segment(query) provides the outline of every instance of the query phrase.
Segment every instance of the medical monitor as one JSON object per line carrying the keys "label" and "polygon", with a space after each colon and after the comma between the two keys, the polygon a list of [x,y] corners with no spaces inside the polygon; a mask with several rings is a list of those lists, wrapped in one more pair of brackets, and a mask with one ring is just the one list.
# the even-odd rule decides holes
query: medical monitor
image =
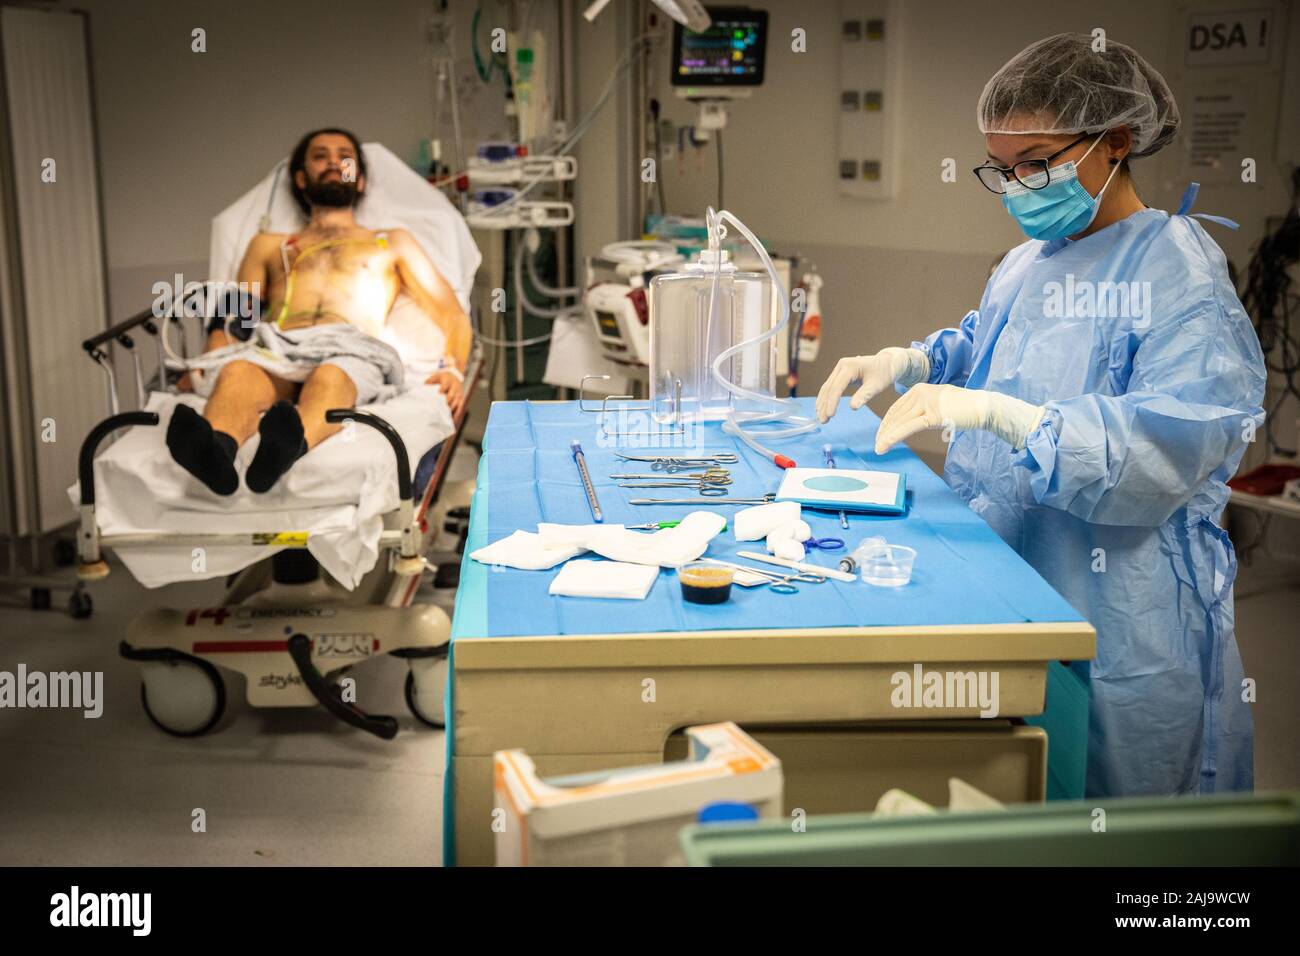
{"label": "medical monitor", "polygon": [[740,7],[707,7],[712,24],[701,33],[692,32],[678,23],[674,24],[671,81],[679,96],[691,98],[743,95],[763,83],[768,21],[768,11]]}

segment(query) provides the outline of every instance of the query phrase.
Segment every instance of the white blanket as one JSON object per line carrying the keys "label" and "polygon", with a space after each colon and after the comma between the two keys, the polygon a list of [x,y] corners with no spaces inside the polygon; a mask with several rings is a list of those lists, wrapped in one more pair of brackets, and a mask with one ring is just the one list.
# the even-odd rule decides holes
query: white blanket
{"label": "white blanket", "polygon": [[[323,442],[296,463],[268,494],[253,494],[243,484],[242,477],[258,446],[257,434],[241,448],[235,464],[241,478],[240,490],[228,498],[216,495],[174,463],[166,447],[164,434],[178,400],[201,410],[205,402],[201,398],[154,393],[146,407],[160,415],[159,426],[131,428],[95,460],[97,521],[102,535],[138,533],[204,533],[309,531],[308,549],[330,575],[351,589],[376,563],[383,514],[398,507],[395,459],[387,442],[374,430],[358,422]],[[178,547],[123,547],[115,553],[147,588],[231,574],[281,549],[249,546],[206,547],[201,555]],[[385,403],[361,407],[388,420],[403,438],[413,474],[423,454],[455,431],[447,402],[436,386],[420,385]],[[79,500],[76,486],[69,490],[75,504]]]}

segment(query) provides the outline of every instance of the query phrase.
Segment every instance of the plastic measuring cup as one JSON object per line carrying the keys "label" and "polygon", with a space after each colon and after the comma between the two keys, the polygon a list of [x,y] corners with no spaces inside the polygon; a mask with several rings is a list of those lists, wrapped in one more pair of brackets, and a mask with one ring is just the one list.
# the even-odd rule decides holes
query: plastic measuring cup
{"label": "plastic measuring cup", "polygon": [[704,563],[690,563],[679,568],[678,573],[684,599],[689,602],[700,604],[716,604],[725,602],[729,598],[735,573],[734,568]]}
{"label": "plastic measuring cup", "polygon": [[909,583],[916,555],[915,549],[906,546],[894,544],[880,544],[871,548],[862,555],[860,563],[862,581],[880,587],[900,587]]}

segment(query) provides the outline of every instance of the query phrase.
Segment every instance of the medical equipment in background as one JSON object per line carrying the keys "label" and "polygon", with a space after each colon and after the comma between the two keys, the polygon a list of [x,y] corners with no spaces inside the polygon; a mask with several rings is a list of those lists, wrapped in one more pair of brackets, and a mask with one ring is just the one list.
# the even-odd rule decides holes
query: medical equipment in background
{"label": "medical equipment in background", "polygon": [[[87,17],[81,12],[4,6],[0,8],[0,252],[0,555],[0,589],[24,591],[32,609],[51,608],[53,591],[69,591],[67,609],[74,618],[89,617],[94,605],[80,583],[51,574],[54,565],[76,562],[72,534],[63,534],[76,516],[63,490],[74,481],[77,465],[75,437],[94,426],[108,408],[100,383],[84,373],[68,343],[102,331],[109,323]],[[110,391],[114,386],[112,366],[106,366]]]}
{"label": "medical equipment in background", "polygon": [[1292,273],[1300,259],[1300,165],[1292,170],[1290,206],[1275,230],[1259,242],[1249,263],[1241,299],[1254,325],[1270,371],[1281,380],[1281,392],[1267,410],[1265,429],[1268,455],[1296,456],[1298,447],[1285,447],[1274,433],[1275,419],[1288,396],[1300,399],[1296,378],[1300,370],[1300,333],[1292,325],[1292,314],[1300,314],[1300,296],[1293,290],[1294,280]]}
{"label": "medical equipment in background", "polygon": [[[706,218],[709,245],[698,263],[688,265],[685,271],[657,276],[651,283],[651,409],[657,421],[682,421],[692,418],[722,422],[723,429],[785,469],[796,464],[757,439],[778,440],[817,430],[818,422],[802,414],[797,404],[775,396],[776,339],[788,324],[790,311],[787,293],[767,251],[750,230],[730,212],[708,208]],[[736,272],[722,246],[729,222],[749,243],[765,269],[766,275]],[[779,303],[779,318],[773,321],[773,303]],[[785,426],[752,431],[751,426]]]}
{"label": "medical equipment in background", "polygon": [[[696,421],[716,422],[725,419],[732,405],[733,393],[712,374],[712,359],[738,342],[759,337],[770,330],[772,322],[770,278],[762,273],[738,272],[724,249],[710,248],[696,261],[685,264],[681,271],[660,274],[652,279],[650,295],[650,394],[654,417],[661,422]],[[770,398],[775,396],[775,343],[770,337],[730,363],[724,375]]]}
{"label": "medical equipment in background", "polygon": [[[651,0],[654,4],[674,21],[687,27],[692,31],[701,32],[707,29],[711,22],[709,11],[699,0]],[[610,0],[594,0],[583,12],[584,19],[592,23],[608,4]]]}
{"label": "medical equipment in background", "polygon": [[815,263],[801,280],[798,287],[803,293],[803,308],[796,331],[794,346],[789,349],[789,365],[786,378],[790,396],[794,397],[798,395],[799,377],[798,371],[800,363],[816,361],[821,345],[822,318],[820,300],[820,291],[823,285],[823,278],[817,273]]}
{"label": "medical equipment in background", "polygon": [[727,121],[726,105],[729,100],[751,96],[754,89],[764,82],[768,18],[768,11],[737,7],[708,7],[712,22],[705,30],[686,29],[681,22],[674,22],[670,81],[677,96],[697,103],[699,110],[697,128],[702,135],[725,128]]}
{"label": "medical equipment in background", "polygon": [[[562,123],[529,123],[518,112],[519,147],[529,152],[516,152],[521,179],[517,186],[487,184],[467,205],[473,226],[495,231],[501,251],[498,256],[494,249],[488,258],[501,264],[500,271],[486,277],[487,288],[513,288],[513,334],[504,335],[505,318],[494,309],[483,314],[494,317],[494,329],[478,329],[480,340],[495,349],[488,384],[495,389],[500,357],[514,349],[514,381],[523,384],[526,379],[525,349],[550,342],[557,328],[563,328],[581,309],[576,301],[582,288],[562,286],[567,273],[568,225],[573,222],[572,205],[567,200],[567,188],[577,167],[561,161],[575,147],[610,100],[620,80],[647,50],[646,36],[642,33],[631,40],[591,108],[569,129]],[[514,231],[522,227],[554,229],[556,256],[554,285],[540,280],[531,258],[526,262]],[[544,168],[526,177],[522,175],[527,156],[545,157]],[[525,332],[525,316],[547,321],[547,329],[539,334]],[[523,265],[532,267],[529,277],[535,293],[547,304],[534,303],[525,289]],[[554,195],[546,200],[528,199],[534,189],[548,184]],[[476,176],[500,177],[500,171],[480,165],[475,172]],[[517,63],[522,51],[514,34],[510,34],[511,51]],[[458,189],[470,190],[470,175],[455,177]],[[545,78],[535,61],[529,69],[531,78]],[[496,151],[497,162],[509,165],[514,161]],[[535,255],[539,243],[530,237],[529,250]],[[559,63],[562,71],[570,68],[562,56]],[[535,34],[529,42],[536,46],[541,39]],[[514,262],[513,280],[509,273],[509,263]],[[505,251],[513,244],[514,256]],[[518,81],[520,72],[511,75]]]}
{"label": "medical equipment in background", "polygon": [[465,177],[467,181],[467,220],[472,229],[494,229],[557,228],[572,224],[574,215],[572,202],[525,200],[521,188],[538,184],[570,182],[577,177],[576,157],[549,155],[529,156],[527,147],[509,143],[484,143],[479,146],[475,156],[468,161]]}
{"label": "medical equipment in background", "polygon": [[590,322],[602,351],[608,360],[627,367],[639,377],[645,375],[650,361],[648,285],[653,276],[683,262],[683,256],[669,243],[652,240],[635,240],[606,244],[599,256],[589,257],[586,263],[587,279],[582,301],[583,312]]}

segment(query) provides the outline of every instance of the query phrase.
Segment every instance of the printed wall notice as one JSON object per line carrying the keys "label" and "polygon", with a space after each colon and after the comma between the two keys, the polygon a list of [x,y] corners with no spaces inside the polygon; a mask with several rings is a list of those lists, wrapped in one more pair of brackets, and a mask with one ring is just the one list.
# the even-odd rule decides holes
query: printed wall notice
{"label": "printed wall notice", "polygon": [[1249,141],[1250,101],[1246,95],[1234,88],[1218,84],[1193,86],[1190,90],[1190,105],[1185,114],[1187,123],[1186,131],[1192,174],[1213,178],[1217,174],[1234,174],[1242,156],[1247,154],[1245,144]]}
{"label": "printed wall notice", "polygon": [[1233,66],[1268,62],[1274,26],[1270,9],[1222,12],[1197,12],[1189,17],[1184,63],[1189,66]]}

